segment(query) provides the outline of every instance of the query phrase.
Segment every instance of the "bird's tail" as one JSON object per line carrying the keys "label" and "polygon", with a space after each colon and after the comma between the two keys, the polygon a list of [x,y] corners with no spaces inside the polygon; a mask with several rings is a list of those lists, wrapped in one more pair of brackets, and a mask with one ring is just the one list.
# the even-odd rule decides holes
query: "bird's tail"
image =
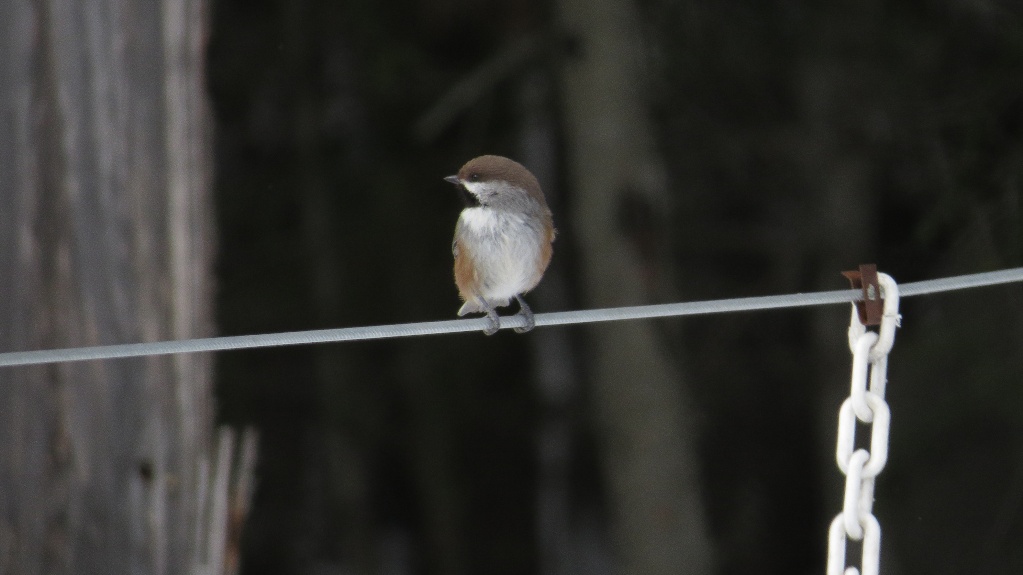
{"label": "bird's tail", "polygon": [[[467,301],[462,305],[457,314],[459,317],[473,313],[486,313],[487,309],[478,299],[472,299]],[[491,308],[501,307],[509,306],[509,300],[507,299],[498,301],[492,300],[488,301]]]}

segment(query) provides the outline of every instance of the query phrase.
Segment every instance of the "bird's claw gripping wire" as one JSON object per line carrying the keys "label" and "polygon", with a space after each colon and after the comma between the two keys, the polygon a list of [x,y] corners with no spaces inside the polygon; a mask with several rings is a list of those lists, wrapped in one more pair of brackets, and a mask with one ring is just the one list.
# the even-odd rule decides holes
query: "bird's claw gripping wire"
{"label": "bird's claw gripping wire", "polygon": [[523,316],[526,326],[513,328],[516,333],[524,333],[532,330],[535,326],[535,321],[531,310],[521,296],[517,295],[515,297],[519,304],[520,308],[519,315]]}
{"label": "bird's claw gripping wire", "polygon": [[486,307],[486,317],[488,321],[488,325],[483,329],[483,333],[489,336],[495,334],[500,328],[500,319],[495,309],[487,304]]}

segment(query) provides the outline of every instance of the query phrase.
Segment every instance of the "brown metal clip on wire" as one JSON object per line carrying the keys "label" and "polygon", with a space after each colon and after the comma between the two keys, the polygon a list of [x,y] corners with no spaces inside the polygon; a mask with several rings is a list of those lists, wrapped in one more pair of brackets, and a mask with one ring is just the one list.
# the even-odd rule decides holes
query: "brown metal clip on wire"
{"label": "brown metal clip on wire", "polygon": [[861,264],[858,270],[840,272],[851,282],[853,288],[862,290],[863,299],[854,303],[857,309],[860,322],[866,326],[880,326],[883,312],[883,301],[878,281],[877,268],[876,264]]}

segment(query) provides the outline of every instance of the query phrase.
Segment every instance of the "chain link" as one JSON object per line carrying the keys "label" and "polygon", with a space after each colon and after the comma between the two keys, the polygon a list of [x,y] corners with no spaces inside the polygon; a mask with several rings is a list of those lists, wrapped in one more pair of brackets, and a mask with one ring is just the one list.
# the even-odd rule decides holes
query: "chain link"
{"label": "chain link", "polygon": [[[848,335],[850,349],[853,356],[850,395],[843,403],[840,410],[836,451],[837,466],[846,477],[842,511],[834,518],[829,529],[827,575],[878,575],[880,566],[880,526],[872,511],[875,479],[887,462],[890,410],[884,399],[886,383],[887,358],[894,342],[895,330],[900,324],[898,286],[890,276],[879,272],[878,279],[884,301],[882,321],[877,333],[869,331],[860,323],[857,309],[853,306]],[[862,555],[859,568],[846,565],[846,545],[849,540],[862,541]],[[856,430],[861,423],[870,427],[869,449],[856,449]]]}

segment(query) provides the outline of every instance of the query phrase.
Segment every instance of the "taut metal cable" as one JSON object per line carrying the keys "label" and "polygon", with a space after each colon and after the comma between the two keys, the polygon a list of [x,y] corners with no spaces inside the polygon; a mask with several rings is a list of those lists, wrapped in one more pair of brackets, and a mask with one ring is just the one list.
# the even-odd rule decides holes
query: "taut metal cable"
{"label": "taut metal cable", "polygon": [[[264,334],[46,350],[0,353],[0,367],[184,353],[219,351],[320,343],[341,342],[479,331],[488,326],[485,318],[468,319]],[[653,305],[535,314],[535,325],[539,327],[610,321],[657,318],[849,303],[861,299],[861,290],[844,290]],[[900,285],[900,294],[905,297],[1023,281],[1023,267],[1004,270],[910,283]],[[524,321],[519,315],[501,318],[501,328],[524,327]]]}

